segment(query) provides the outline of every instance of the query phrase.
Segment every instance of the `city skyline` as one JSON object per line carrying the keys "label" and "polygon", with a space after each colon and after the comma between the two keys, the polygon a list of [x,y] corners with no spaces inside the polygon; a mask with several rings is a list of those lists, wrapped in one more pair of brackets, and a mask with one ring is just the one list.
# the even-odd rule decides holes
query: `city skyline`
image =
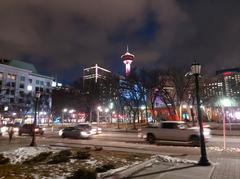
{"label": "city skyline", "polygon": [[152,68],[156,67],[167,68],[173,64],[177,66],[182,65],[190,67],[195,58],[203,65],[203,69],[208,73],[221,69],[239,67],[238,59],[240,50],[239,31],[240,33],[239,13],[238,9],[240,2],[234,0],[228,1],[206,1],[162,0],[158,1],[134,0],[130,2],[105,0],[100,2],[93,0],[87,2],[70,0],[70,1],[50,1],[33,2],[24,0],[20,2],[15,1],[1,2],[0,8],[1,12],[0,21],[2,25],[0,32],[0,54],[2,58],[16,59],[28,62],[33,63],[41,73],[48,75],[57,76],[59,80],[68,83],[82,76],[83,68],[94,64],[98,64],[117,73],[124,74],[124,65],[121,59],[121,55],[125,53],[127,44],[129,47],[129,51],[137,57],[132,66]]}

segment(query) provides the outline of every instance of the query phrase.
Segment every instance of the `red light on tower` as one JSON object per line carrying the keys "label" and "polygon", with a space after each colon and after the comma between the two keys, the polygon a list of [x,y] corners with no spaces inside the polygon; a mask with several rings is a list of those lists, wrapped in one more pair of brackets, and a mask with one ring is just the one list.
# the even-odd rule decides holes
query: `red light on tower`
{"label": "red light on tower", "polygon": [[125,74],[127,77],[130,73],[131,69],[131,64],[133,61],[135,57],[133,54],[129,53],[128,49],[128,45],[127,48],[127,50],[125,54],[121,56],[121,60],[122,58],[124,65],[125,63]]}

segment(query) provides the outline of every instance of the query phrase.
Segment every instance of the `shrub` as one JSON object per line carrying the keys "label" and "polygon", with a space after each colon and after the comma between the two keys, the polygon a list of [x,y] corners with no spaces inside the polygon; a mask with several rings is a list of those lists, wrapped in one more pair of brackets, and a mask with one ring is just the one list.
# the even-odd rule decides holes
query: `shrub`
{"label": "shrub", "polygon": [[91,155],[89,151],[77,151],[75,158],[81,160],[85,159],[89,159]]}
{"label": "shrub", "polygon": [[52,153],[53,152],[43,152],[41,153],[29,160],[24,161],[23,163],[25,164],[29,164],[34,163],[41,162],[47,159]]}
{"label": "shrub", "polygon": [[56,164],[65,162],[69,162],[69,158],[66,156],[62,156],[56,155],[52,157],[52,159],[47,163],[52,164]]}
{"label": "shrub", "polygon": [[110,164],[105,164],[101,166],[96,168],[96,172],[99,173],[105,172],[111,169],[114,169],[115,167],[113,164],[109,163]]}
{"label": "shrub", "polygon": [[61,150],[58,155],[65,156],[71,156],[72,152],[69,150]]}
{"label": "shrub", "polygon": [[8,164],[10,161],[10,159],[3,156],[3,154],[0,154],[0,164]]}
{"label": "shrub", "polygon": [[65,162],[69,162],[69,157],[71,156],[72,152],[69,150],[63,150],[61,151],[57,154],[52,157],[52,159],[47,163],[52,164],[56,164]]}
{"label": "shrub", "polygon": [[80,168],[78,170],[74,172],[72,176],[68,177],[68,179],[95,179],[97,178],[97,174],[95,170],[92,169]]}

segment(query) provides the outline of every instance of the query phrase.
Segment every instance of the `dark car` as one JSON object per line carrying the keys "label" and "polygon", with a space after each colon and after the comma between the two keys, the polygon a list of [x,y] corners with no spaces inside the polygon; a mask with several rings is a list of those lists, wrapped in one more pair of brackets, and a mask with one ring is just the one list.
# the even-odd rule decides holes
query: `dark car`
{"label": "dark car", "polygon": [[[18,134],[21,136],[23,134],[27,134],[32,135],[32,132],[33,124],[25,124],[19,128]],[[44,133],[44,129],[38,126],[36,126],[35,129],[35,134],[38,134],[43,135]]]}
{"label": "dark car", "polygon": [[88,128],[80,128],[77,126],[73,126],[75,127],[65,127],[65,128],[60,130],[59,133],[59,135],[63,138],[67,138],[65,137],[72,138],[89,138],[91,135],[91,130]]}

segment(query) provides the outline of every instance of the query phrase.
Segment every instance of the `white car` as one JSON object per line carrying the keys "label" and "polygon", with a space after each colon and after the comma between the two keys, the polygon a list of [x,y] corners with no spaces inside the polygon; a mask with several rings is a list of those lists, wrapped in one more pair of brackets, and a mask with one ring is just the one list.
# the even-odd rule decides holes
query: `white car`
{"label": "white car", "polygon": [[92,125],[88,123],[79,123],[77,126],[81,129],[86,129],[90,130],[91,134],[97,134],[102,133],[102,128],[95,126]]}
{"label": "white car", "polygon": [[[165,121],[158,124],[160,125],[154,126],[150,126],[142,128],[139,130],[138,137],[140,137],[146,139],[150,144],[155,143],[156,139],[157,140],[176,141],[189,142],[194,145],[199,145],[200,139],[199,131],[199,127],[189,127],[185,122],[181,121]],[[204,136],[207,141],[211,136],[211,130],[208,128],[204,128]]]}
{"label": "white car", "polygon": [[0,128],[0,133],[3,135],[8,135],[9,129],[11,126],[12,128],[12,129],[15,134],[18,133],[19,129],[20,126],[15,124],[9,124],[5,125],[1,127]]}
{"label": "white car", "polygon": [[76,138],[87,139],[91,137],[91,133],[89,129],[81,129],[77,126],[72,126],[74,127],[65,127],[65,128],[60,130],[59,132],[59,136],[61,136],[63,138]]}

